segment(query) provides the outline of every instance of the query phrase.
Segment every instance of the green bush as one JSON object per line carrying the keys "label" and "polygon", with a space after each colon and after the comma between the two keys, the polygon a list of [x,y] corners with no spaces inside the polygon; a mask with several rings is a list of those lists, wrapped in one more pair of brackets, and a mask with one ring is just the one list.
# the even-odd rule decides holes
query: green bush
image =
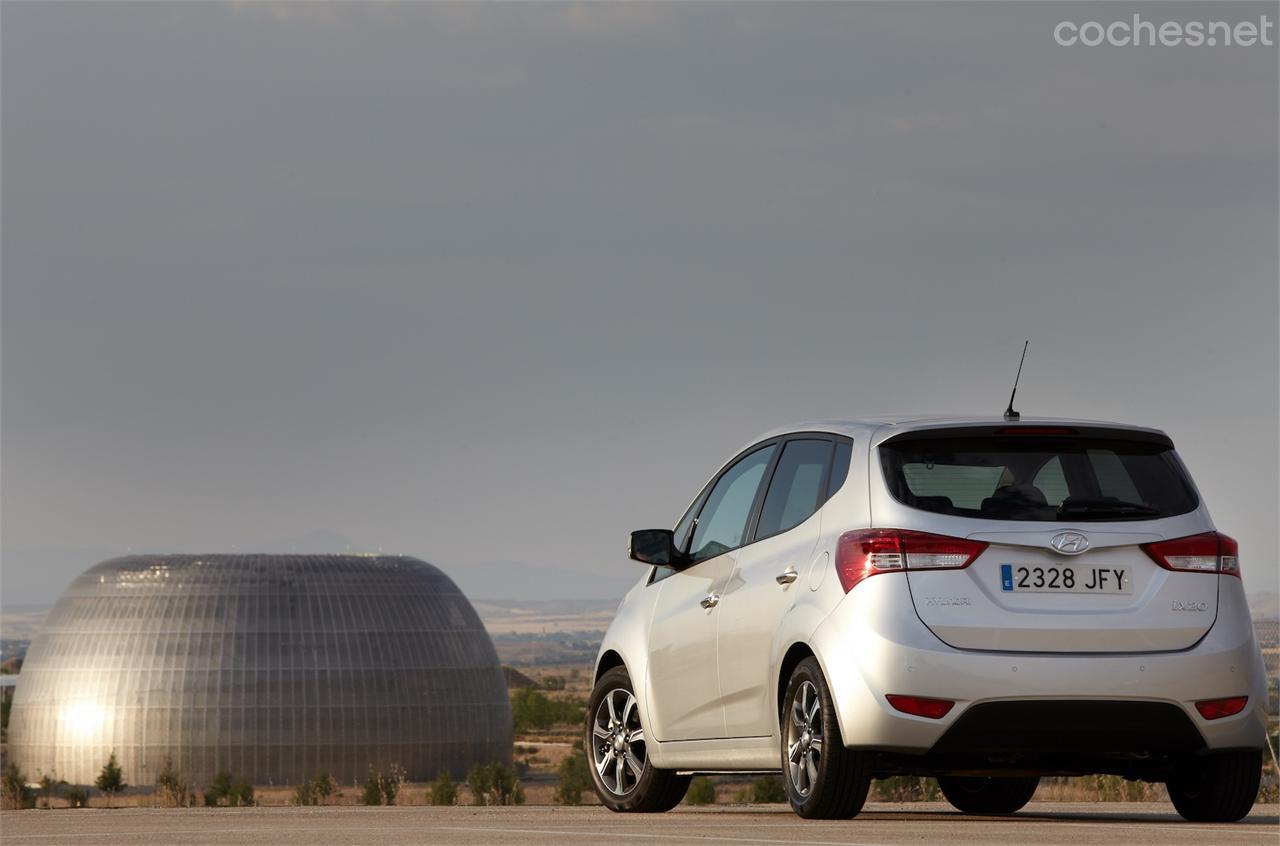
{"label": "green bush", "polygon": [[27,776],[18,767],[16,763],[10,761],[4,769],[2,779],[2,789],[0,789],[0,798],[3,809],[16,810],[33,808],[35,803],[35,793],[27,786]]}
{"label": "green bush", "polygon": [[531,688],[527,688],[511,692],[511,705],[515,732],[521,732],[536,729],[547,729],[557,725],[569,724],[576,725],[582,721],[585,713],[585,704],[577,701],[567,701],[551,699],[541,692]]}
{"label": "green bush", "polygon": [[442,769],[429,789],[429,803],[434,806],[449,806],[457,804],[457,786],[448,771]]}
{"label": "green bush", "polygon": [[579,752],[575,752],[562,760],[558,768],[559,783],[555,793],[555,799],[559,804],[576,806],[581,804],[581,794],[593,786],[587,767],[585,756]]}
{"label": "green bush", "polygon": [[757,804],[774,804],[788,802],[788,797],[780,776],[762,776],[754,781],[747,791],[749,795],[748,801]]}
{"label": "green bush", "polygon": [[[218,806],[224,803],[228,806],[251,806],[255,804],[255,796],[252,784],[246,779],[233,780],[233,775],[225,770],[215,775],[214,779],[204,794],[204,801],[207,806]],[[295,801],[298,796],[295,790]]]}
{"label": "green bush", "polygon": [[102,769],[99,776],[95,781],[95,786],[107,796],[109,808],[115,795],[125,789],[128,785],[124,782],[122,770],[113,750]]}
{"label": "green bush", "polygon": [[686,804],[698,806],[715,804],[716,800],[716,788],[712,781],[704,776],[693,778],[685,798]]}
{"label": "green bush", "polygon": [[294,792],[294,804],[302,806],[311,806],[325,804],[330,796],[336,792],[336,781],[329,773],[321,771],[317,773],[310,779],[297,786]]}
{"label": "green bush", "polygon": [[88,793],[85,787],[78,785],[68,786],[65,792],[64,796],[70,808],[82,808],[87,806],[88,800]]}
{"label": "green bush", "polygon": [[394,805],[405,780],[405,771],[400,765],[392,764],[385,773],[378,771],[371,767],[361,794],[361,803],[367,805]]}
{"label": "green bush", "polygon": [[468,785],[474,805],[520,805],[524,803],[524,795],[523,790],[513,772],[501,764],[495,763],[488,765],[477,765],[468,773]]}

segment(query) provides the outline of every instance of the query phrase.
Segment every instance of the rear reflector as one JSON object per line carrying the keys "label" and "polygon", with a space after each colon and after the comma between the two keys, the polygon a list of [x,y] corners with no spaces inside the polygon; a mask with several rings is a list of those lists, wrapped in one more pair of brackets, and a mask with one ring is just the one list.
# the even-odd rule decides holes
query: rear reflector
{"label": "rear reflector", "polygon": [[1221,699],[1200,701],[1195,703],[1195,707],[1204,719],[1213,720],[1237,714],[1244,710],[1248,701],[1248,696],[1241,696]]}
{"label": "rear reflector", "polygon": [[876,574],[905,570],[963,569],[975,560],[987,547],[988,543],[915,531],[896,529],[873,529],[847,532],[840,537],[837,545],[836,566],[841,584],[846,593],[862,580]]}
{"label": "rear reflector", "polygon": [[1202,534],[1140,545],[1144,552],[1161,567],[1174,571],[1218,573],[1239,577],[1238,545],[1235,540],[1221,533],[1211,532]]}
{"label": "rear reflector", "polygon": [[895,709],[901,712],[917,716],[933,719],[939,719],[947,714],[951,710],[955,703],[950,700],[901,695],[889,694],[885,697]]}

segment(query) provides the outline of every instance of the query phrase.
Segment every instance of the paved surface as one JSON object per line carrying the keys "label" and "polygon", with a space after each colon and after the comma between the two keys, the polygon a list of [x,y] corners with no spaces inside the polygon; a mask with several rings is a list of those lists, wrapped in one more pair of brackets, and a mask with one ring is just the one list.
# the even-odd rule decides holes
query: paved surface
{"label": "paved surface", "polygon": [[1035,844],[1123,844],[1127,846],[1191,844],[1276,844],[1280,829],[1279,806],[1257,806],[1250,817],[1238,824],[1192,824],[1181,821],[1167,805],[1034,803],[1015,816],[1003,818],[963,817],[941,803],[902,805],[872,803],[856,820],[841,822],[804,822],[782,806],[683,808],[664,815],[616,815],[598,807],[456,808],[406,807],[384,808],[340,807],[163,810],[134,808],[6,812],[0,815],[0,838],[6,846],[33,844],[298,844],[313,846],[361,844],[551,844],[562,846],[603,843],[680,844],[800,844],[804,846],[902,844]]}

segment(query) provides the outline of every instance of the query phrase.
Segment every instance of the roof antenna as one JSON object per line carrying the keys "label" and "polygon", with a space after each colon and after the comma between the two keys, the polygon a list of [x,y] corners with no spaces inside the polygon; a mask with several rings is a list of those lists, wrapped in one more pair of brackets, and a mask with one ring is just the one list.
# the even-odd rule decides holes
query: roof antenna
{"label": "roof antenna", "polygon": [[1013,388],[1008,406],[1004,413],[1004,419],[1008,421],[1016,421],[1020,419],[1020,413],[1014,410],[1013,405],[1014,399],[1016,392],[1029,341],[1029,339],[1024,342],[1024,347],[1020,360]]}

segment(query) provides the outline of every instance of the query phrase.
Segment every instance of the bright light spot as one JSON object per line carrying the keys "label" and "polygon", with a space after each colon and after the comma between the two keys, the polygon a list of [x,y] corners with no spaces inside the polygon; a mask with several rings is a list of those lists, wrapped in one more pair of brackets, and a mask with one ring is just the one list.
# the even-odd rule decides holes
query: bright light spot
{"label": "bright light spot", "polygon": [[94,738],[100,733],[105,721],[105,711],[103,707],[95,702],[82,700],[67,705],[62,712],[62,727],[64,731],[68,732],[77,740],[83,742]]}

